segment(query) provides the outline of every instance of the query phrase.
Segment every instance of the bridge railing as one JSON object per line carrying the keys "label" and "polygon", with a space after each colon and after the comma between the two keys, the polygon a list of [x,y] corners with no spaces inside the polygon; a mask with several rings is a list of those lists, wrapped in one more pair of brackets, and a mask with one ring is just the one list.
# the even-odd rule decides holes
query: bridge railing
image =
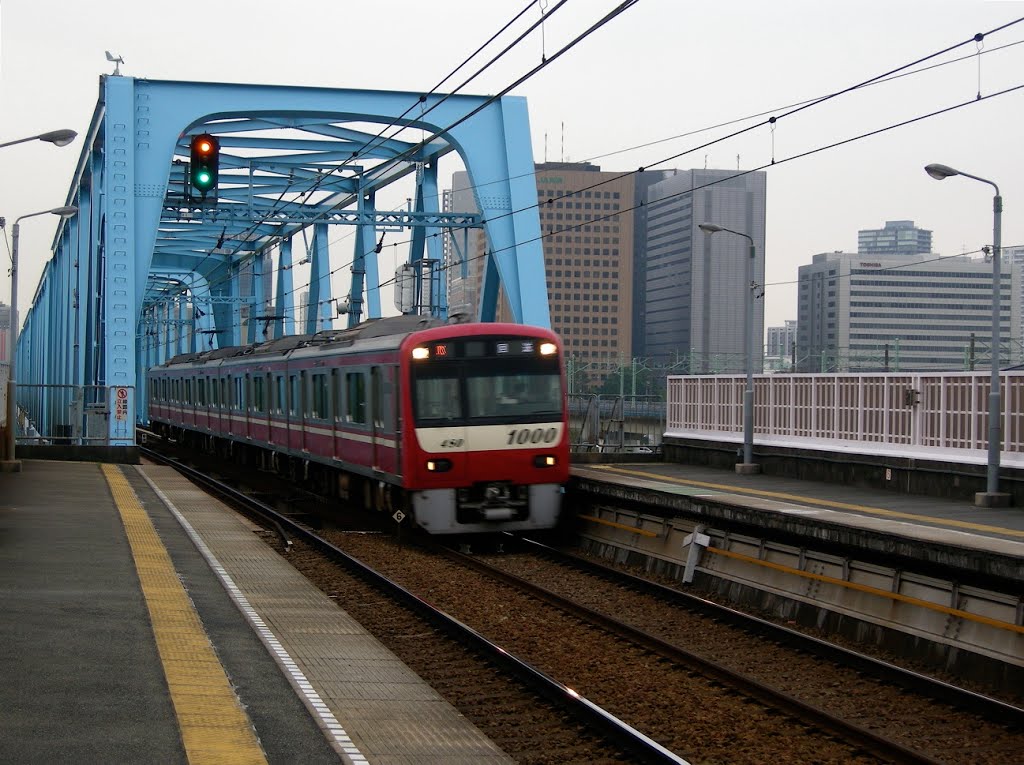
{"label": "bridge railing", "polygon": [[656,453],[661,451],[661,438],[665,428],[665,403],[652,396],[569,394],[571,450],[576,452],[627,453]]}
{"label": "bridge railing", "polygon": [[124,421],[131,431],[130,440],[134,442],[134,414],[118,404],[118,400],[131,386],[77,385],[44,385],[19,383],[17,387],[18,415],[16,438],[17,444],[32,445],[64,445],[105,446],[110,443],[110,421],[112,417]]}
{"label": "bridge railing", "polygon": [[[960,373],[905,373],[794,375],[761,375],[754,378],[754,438],[814,446],[826,441],[833,446],[847,444],[861,451],[880,449],[962,450],[983,461],[987,448],[990,372]],[[742,434],[744,375],[722,376],[672,376],[668,377],[666,436]],[[1003,454],[1024,456],[1024,371],[1004,371],[1001,376]]]}

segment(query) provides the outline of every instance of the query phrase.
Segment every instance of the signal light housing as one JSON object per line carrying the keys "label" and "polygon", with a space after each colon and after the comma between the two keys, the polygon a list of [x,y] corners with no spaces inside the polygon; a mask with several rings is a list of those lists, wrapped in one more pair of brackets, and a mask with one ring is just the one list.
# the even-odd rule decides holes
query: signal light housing
{"label": "signal light housing", "polygon": [[201,134],[191,138],[190,149],[190,185],[204,198],[212,191],[216,189],[219,178],[219,140],[213,136],[208,134]]}

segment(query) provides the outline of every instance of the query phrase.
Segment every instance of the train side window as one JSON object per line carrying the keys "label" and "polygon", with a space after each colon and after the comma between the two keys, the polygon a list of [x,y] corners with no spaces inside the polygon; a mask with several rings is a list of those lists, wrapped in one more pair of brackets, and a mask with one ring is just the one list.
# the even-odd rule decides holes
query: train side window
{"label": "train side window", "polygon": [[288,409],[290,415],[297,416],[300,411],[300,401],[301,403],[299,377],[296,375],[290,375],[289,380],[289,404]]}
{"label": "train side window", "polygon": [[200,377],[197,382],[197,404],[201,406],[205,406],[207,402],[206,399],[206,377]]}
{"label": "train side window", "polygon": [[391,419],[387,417],[388,411],[388,403],[385,397],[385,390],[386,386],[384,378],[385,370],[380,367],[376,366],[371,368],[371,394],[370,398],[373,426],[379,430],[392,430],[386,426],[386,421]]}
{"label": "train side window", "polygon": [[274,376],[272,392],[272,404],[273,412],[277,414],[283,414],[286,409],[286,399],[285,378],[283,374],[279,374]]}
{"label": "train side window", "polygon": [[309,392],[309,380],[306,371],[299,371],[300,383],[299,385],[301,400],[300,412],[303,417],[312,417],[311,404]]}
{"label": "train side window", "polygon": [[343,410],[342,406],[343,396],[343,392],[341,388],[341,376],[338,369],[332,368],[330,372],[330,386],[331,408],[335,422],[341,422],[343,419]]}
{"label": "train side window", "polygon": [[312,375],[312,408],[311,415],[313,418],[326,420],[330,415],[329,411],[327,373],[317,373]]}
{"label": "train side window", "polygon": [[177,403],[179,402],[179,385],[180,381],[179,379],[175,379],[172,384],[172,397],[174,402]]}
{"label": "train side window", "polygon": [[233,402],[235,410],[243,411],[245,407],[245,381],[241,375],[234,378],[234,398]]}
{"label": "train side window", "polygon": [[351,423],[366,424],[366,392],[365,375],[361,372],[347,372],[346,377],[346,396],[347,402],[346,421]]}
{"label": "train side window", "polygon": [[261,374],[252,378],[252,407],[254,411],[261,413],[266,412],[265,391],[265,377]]}
{"label": "train side window", "polygon": [[215,377],[210,377],[210,403],[212,407],[219,407],[219,380]]}

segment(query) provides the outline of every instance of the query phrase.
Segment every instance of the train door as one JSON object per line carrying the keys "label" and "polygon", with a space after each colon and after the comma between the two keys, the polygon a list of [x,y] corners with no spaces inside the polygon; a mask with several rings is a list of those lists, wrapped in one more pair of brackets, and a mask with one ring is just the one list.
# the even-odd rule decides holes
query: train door
{"label": "train door", "polygon": [[221,402],[220,398],[221,384],[219,374],[210,377],[210,389],[209,393],[210,399],[210,429],[215,433],[219,433],[222,431]]}
{"label": "train door", "polygon": [[330,395],[331,426],[332,438],[332,456],[336,459],[345,459],[343,432],[342,428],[344,420],[344,404],[342,384],[342,376],[338,367],[331,367],[329,381]]}
{"label": "train door", "polygon": [[195,403],[193,395],[193,378],[185,378],[183,388],[183,422],[189,429],[195,429],[196,422],[195,409]]}
{"label": "train door", "polygon": [[403,436],[402,405],[402,378],[400,366],[393,366],[389,368],[391,384],[391,389],[389,397],[391,408],[391,428],[394,440],[394,472],[397,476],[402,474],[402,451],[404,440]]}
{"label": "train door", "polygon": [[302,449],[303,442],[302,399],[299,373],[295,371],[288,374],[288,446],[290,450],[298,451]]}
{"label": "train door", "polygon": [[282,371],[274,369],[269,382],[269,407],[270,413],[268,419],[269,427],[268,442],[288,446],[287,433],[287,399],[285,385],[285,377]]}
{"label": "train door", "polygon": [[309,451],[310,447],[307,430],[308,420],[308,379],[307,372],[304,370],[299,373],[298,385],[299,391],[299,412],[300,422],[299,433],[300,441],[299,448],[305,451]]}
{"label": "train door", "polygon": [[371,459],[371,464],[374,469],[382,469],[381,441],[384,422],[383,406],[384,408],[382,368],[378,366],[372,366],[370,370],[370,393],[369,397],[370,413]]}

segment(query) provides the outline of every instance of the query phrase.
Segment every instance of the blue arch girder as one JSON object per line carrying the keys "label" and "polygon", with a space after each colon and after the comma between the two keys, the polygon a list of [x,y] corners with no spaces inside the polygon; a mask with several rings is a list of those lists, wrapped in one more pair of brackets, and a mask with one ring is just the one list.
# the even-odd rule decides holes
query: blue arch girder
{"label": "blue arch girder", "polygon": [[[525,99],[401,92],[145,80],[112,75],[101,77],[99,98],[66,202],[80,207],[79,217],[60,223],[48,264],[26,319],[18,352],[25,383],[125,386],[131,390],[131,410],[143,419],[145,366],[170,354],[186,334],[168,335],[172,324],[193,321],[189,337],[213,335],[219,343],[255,340],[252,316],[264,322],[264,331],[291,331],[298,316],[291,271],[292,240],[299,236],[305,263],[314,261],[315,303],[301,319],[306,328],[332,321],[324,306],[334,304],[329,275],[341,269],[330,261],[328,226],[355,225],[354,245],[341,264],[353,272],[346,304],[351,322],[380,315],[379,238],[382,232],[411,232],[410,259],[439,260],[439,235],[446,230],[483,227],[488,250],[479,319],[494,321],[500,284],[514,321],[550,327],[527,111]],[[219,136],[220,178],[215,199],[194,199],[187,186],[190,137],[205,131]],[[478,211],[440,211],[437,195],[437,160],[457,151],[476,189]],[[379,203],[391,185],[412,174],[416,184],[415,203],[405,209],[387,210]],[[129,443],[131,428],[111,418],[111,444]],[[260,300],[266,279],[277,283],[268,313]],[[251,318],[247,338],[241,338],[240,315],[245,306]],[[429,309],[444,316],[445,296],[439,294]]]}

